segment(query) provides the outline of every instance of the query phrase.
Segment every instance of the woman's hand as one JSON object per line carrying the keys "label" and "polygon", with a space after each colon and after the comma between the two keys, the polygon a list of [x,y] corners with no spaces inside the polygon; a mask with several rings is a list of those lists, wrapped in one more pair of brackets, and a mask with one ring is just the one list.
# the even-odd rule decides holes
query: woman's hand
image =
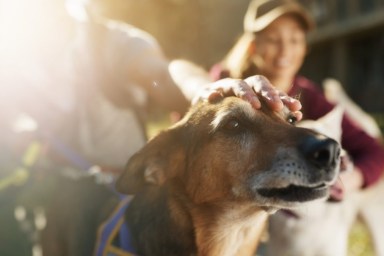
{"label": "woman's hand", "polygon": [[344,186],[346,193],[348,193],[360,190],[363,186],[364,179],[363,178],[362,173],[359,169],[355,167],[355,168],[353,171],[349,172],[344,172],[340,174],[340,179]]}
{"label": "woman's hand", "polygon": [[236,96],[249,102],[255,109],[259,109],[261,107],[261,103],[258,97],[263,97],[271,109],[278,111],[282,109],[284,105],[291,111],[293,112],[297,120],[301,120],[303,114],[299,111],[301,108],[301,103],[297,100],[288,96],[288,95],[283,92],[279,91],[263,76],[252,76],[244,80],[226,78],[210,84],[201,91],[199,93],[193,102],[194,104],[197,100],[204,99],[208,99],[209,101],[213,101],[218,98],[229,96]]}
{"label": "woman's hand", "polygon": [[340,164],[340,173],[339,177],[335,183],[331,186],[330,195],[330,200],[335,202],[342,201],[348,194],[359,190],[363,187],[364,179],[362,173],[353,163],[352,159],[344,151],[342,153]]}

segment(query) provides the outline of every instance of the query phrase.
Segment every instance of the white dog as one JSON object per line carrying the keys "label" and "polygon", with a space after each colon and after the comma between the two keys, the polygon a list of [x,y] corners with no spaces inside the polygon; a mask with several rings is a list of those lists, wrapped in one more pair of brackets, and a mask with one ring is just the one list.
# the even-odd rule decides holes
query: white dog
{"label": "white dog", "polygon": [[324,93],[328,101],[336,105],[342,106],[349,117],[354,121],[368,134],[375,138],[381,138],[382,134],[379,127],[374,119],[368,114],[359,106],[349,98],[348,94],[345,92],[342,85],[338,80],[330,78],[324,79],[323,85]]}
{"label": "white dog", "polygon": [[[299,208],[292,211],[280,211],[270,217],[269,232],[270,238],[266,248],[268,256],[343,256],[347,255],[349,233],[352,226],[358,216],[362,217],[370,231],[373,243],[378,256],[384,256],[384,201],[383,197],[384,193],[384,182],[383,180],[374,186],[368,189],[350,194],[341,202],[317,201],[314,202],[304,208]],[[341,107],[337,107],[325,116],[316,121],[305,121],[300,124],[301,126],[313,129],[339,141],[341,134],[341,123],[343,111]]]}

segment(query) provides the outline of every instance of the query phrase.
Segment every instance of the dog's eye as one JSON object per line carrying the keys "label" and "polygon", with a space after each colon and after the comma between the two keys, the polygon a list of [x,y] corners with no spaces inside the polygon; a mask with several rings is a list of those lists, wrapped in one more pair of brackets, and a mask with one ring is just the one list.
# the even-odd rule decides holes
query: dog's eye
{"label": "dog's eye", "polygon": [[233,132],[236,131],[237,131],[242,128],[241,127],[240,122],[236,119],[230,119],[232,120],[228,120],[222,127],[227,131]]}
{"label": "dog's eye", "polygon": [[296,117],[293,115],[289,115],[287,119],[287,122],[292,125],[295,125],[297,121],[297,117]]}

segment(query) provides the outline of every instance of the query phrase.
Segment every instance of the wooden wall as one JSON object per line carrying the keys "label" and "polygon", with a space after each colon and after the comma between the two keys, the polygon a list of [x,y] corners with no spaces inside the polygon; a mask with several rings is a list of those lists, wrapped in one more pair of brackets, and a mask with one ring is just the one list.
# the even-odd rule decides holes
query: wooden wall
{"label": "wooden wall", "polygon": [[310,51],[301,72],[319,83],[326,77],[332,77],[341,81],[349,94],[363,109],[370,113],[375,117],[384,132],[384,102],[383,98],[384,94],[384,0],[301,0],[311,11],[316,20],[318,26],[316,31],[309,36]]}

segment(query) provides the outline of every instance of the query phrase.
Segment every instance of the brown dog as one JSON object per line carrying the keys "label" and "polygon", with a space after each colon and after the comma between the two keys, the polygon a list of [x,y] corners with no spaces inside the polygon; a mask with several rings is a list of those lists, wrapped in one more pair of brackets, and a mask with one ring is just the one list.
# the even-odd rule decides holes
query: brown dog
{"label": "brown dog", "polygon": [[257,242],[268,214],[282,208],[289,208],[304,202],[327,197],[329,185],[334,182],[338,173],[340,149],[336,141],[307,129],[294,127],[290,113],[273,113],[264,103],[261,110],[254,110],[248,102],[234,97],[227,97],[213,104],[202,102],[193,107],[181,121],[156,137],[130,159],[125,172],[118,181],[117,188],[121,193],[136,194],[126,212],[126,220],[132,234],[134,246],[138,255],[253,255],[257,246]]}

